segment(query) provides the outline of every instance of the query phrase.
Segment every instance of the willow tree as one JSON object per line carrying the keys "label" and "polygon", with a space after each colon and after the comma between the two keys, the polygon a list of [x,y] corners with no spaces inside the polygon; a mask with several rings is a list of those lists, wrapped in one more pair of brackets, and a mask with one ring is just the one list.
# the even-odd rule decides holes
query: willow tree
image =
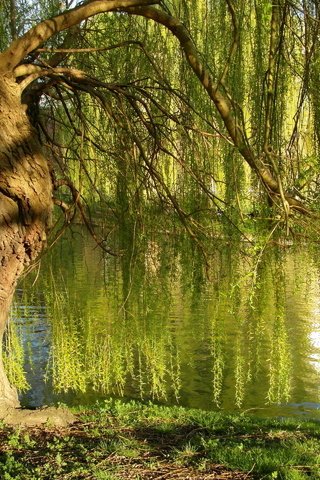
{"label": "willow tree", "polygon": [[[113,124],[122,132],[122,147],[142,171],[146,171],[157,187],[159,195],[168,200],[188,229],[187,217],[176,196],[152,160],[160,153],[170,155],[183,165],[183,159],[168,150],[180,148],[173,144],[178,135],[173,134],[169,143],[162,139],[165,129],[158,120],[160,115],[176,125],[184,123],[162,105],[161,98],[140,84],[106,81],[99,63],[86,62],[86,55],[116,47],[125,49],[136,42],[153,69],[153,77],[162,96],[170,95],[181,102],[181,110],[186,117],[195,113],[193,120],[183,124],[187,130],[198,130],[194,120],[201,117],[202,106],[189,101],[193,90],[202,87],[202,103],[211,104],[212,118],[204,118],[212,137],[218,136],[220,142],[213,155],[222,155],[223,143],[247,165],[270,203],[275,204],[286,222],[292,212],[309,213],[303,199],[302,184],[314,162],[303,167],[302,156],[304,152],[299,139],[300,125],[306,120],[306,109],[314,119],[319,115],[318,90],[312,86],[319,70],[318,41],[319,15],[317,2],[266,1],[203,0],[199,1],[123,0],[86,1],[71,8],[72,1],[62,7],[54,2],[37,2],[40,16],[45,12],[52,17],[24,26],[24,9],[30,9],[33,4],[10,0],[1,2],[0,107],[0,189],[1,211],[0,256],[0,333],[2,338],[16,284],[23,271],[38,257],[46,242],[54,203],[69,211],[58,190],[63,186],[69,189],[74,203],[83,213],[78,190],[64,173],[67,148],[59,143],[62,137],[68,137],[67,144],[85,148],[86,141],[103,155],[104,146],[92,140],[85,129],[90,124],[99,134],[101,139],[107,138],[99,119],[95,121],[95,107],[109,119],[103,127]],[[138,23],[141,37],[113,45],[112,35],[98,35],[99,21],[92,23],[103,14],[112,15],[113,25],[127,17]],[[301,83],[295,87],[296,106],[291,127],[283,120],[284,96],[296,81]],[[18,404],[17,397],[0,368],[0,397],[2,403],[14,406]],[[174,64],[161,68],[166,52],[168,37],[174,39],[175,49],[170,62],[179,62],[179,74],[171,85],[169,71],[175,68]],[[214,201],[216,196],[194,169],[186,168],[186,172],[193,176],[205,194]],[[148,22],[159,26],[156,42],[148,45]],[[310,118],[308,125],[314,128],[316,145],[318,141],[318,125]],[[119,55],[118,75],[124,70],[123,56]],[[191,79],[192,89],[188,91],[184,83],[185,76]],[[77,174],[91,174],[82,164]],[[130,132],[131,148],[126,143],[126,131]],[[81,161],[81,154],[74,147],[75,159]],[[183,61],[177,57],[177,47],[183,53]],[[140,127],[133,129],[131,123],[139,121]],[[116,111],[112,106],[113,98],[117,99]],[[144,141],[146,134],[150,142],[149,148]],[[285,83],[289,74],[294,80]],[[84,116],[85,109],[90,110],[90,115]],[[94,38],[99,44],[91,46]],[[313,180],[318,181],[313,169]],[[169,74],[164,80],[165,68]]]}

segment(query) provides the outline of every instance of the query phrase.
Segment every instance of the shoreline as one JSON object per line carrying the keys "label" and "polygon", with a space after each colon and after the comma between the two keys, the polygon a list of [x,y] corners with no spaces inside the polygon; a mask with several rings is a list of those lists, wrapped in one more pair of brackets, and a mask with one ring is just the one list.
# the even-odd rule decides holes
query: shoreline
{"label": "shoreline", "polygon": [[52,427],[49,420],[45,425],[34,427],[1,425],[0,460],[0,477],[6,480],[79,479],[113,480],[118,479],[216,479],[278,479],[295,480],[320,478],[320,422],[315,420],[298,418],[260,418],[245,414],[230,414],[188,409],[181,407],[168,407],[134,401],[108,400],[90,407],[73,409],[76,419],[75,423],[67,427]]}

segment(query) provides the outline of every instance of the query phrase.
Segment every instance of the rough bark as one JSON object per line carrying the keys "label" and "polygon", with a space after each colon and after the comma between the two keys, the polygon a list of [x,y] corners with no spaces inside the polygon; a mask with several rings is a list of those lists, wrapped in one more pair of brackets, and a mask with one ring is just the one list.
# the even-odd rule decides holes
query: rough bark
{"label": "rough bark", "polygon": [[[50,173],[47,162],[41,151],[41,147],[36,134],[28,119],[25,106],[21,104],[20,89],[15,80],[7,76],[0,76],[0,224],[0,344],[3,336],[12,299],[17,282],[25,267],[37,257],[41,251],[44,243],[52,206],[52,190]],[[17,405],[18,401],[15,391],[10,387],[3,370],[2,362],[0,362],[0,404]]]}

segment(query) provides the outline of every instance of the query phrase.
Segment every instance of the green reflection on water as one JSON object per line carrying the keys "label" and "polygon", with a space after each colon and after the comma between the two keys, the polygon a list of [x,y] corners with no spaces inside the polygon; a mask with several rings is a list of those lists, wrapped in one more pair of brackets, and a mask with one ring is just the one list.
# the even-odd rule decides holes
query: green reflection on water
{"label": "green reflection on water", "polygon": [[[249,246],[217,243],[208,246],[210,269],[206,269],[201,253],[184,238],[166,235],[135,239],[130,234],[122,240],[121,249],[127,253],[116,259],[105,258],[90,238],[80,228],[74,230],[72,242],[67,237],[44,259],[40,277],[33,289],[46,313],[47,328],[46,335],[50,337],[50,353],[46,379],[61,399],[71,403],[81,403],[108,395],[145,398],[203,408],[246,409],[263,407],[272,404],[319,402],[320,334],[318,267],[313,252],[307,249],[266,248],[263,253],[250,250]],[[16,300],[16,308],[26,303],[32,278],[24,283],[24,297]],[[55,397],[49,387],[46,402]],[[28,321],[32,322],[33,308]]]}

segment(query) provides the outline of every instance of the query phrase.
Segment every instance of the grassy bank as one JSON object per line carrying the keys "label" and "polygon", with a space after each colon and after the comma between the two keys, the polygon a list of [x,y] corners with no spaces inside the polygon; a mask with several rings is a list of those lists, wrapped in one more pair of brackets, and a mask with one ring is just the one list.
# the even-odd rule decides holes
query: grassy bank
{"label": "grassy bank", "polygon": [[231,415],[178,408],[169,408],[131,402],[109,401],[91,410],[81,410],[78,414],[79,422],[67,428],[53,428],[48,425],[41,428],[10,428],[2,426],[0,430],[0,478],[5,480],[70,479],[95,479],[99,480],[124,479],[271,479],[320,479],[320,423],[293,419],[259,419],[242,415]]}

